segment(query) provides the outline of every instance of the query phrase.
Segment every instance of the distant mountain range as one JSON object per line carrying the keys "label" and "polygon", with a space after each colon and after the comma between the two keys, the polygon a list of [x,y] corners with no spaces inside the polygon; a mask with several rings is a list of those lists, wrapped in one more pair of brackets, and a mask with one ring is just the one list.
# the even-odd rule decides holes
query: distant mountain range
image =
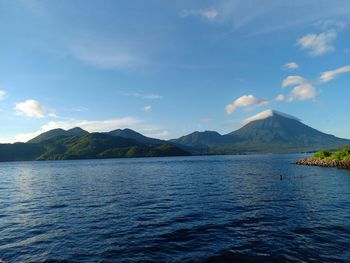
{"label": "distant mountain range", "polygon": [[[190,155],[190,153],[176,146],[172,143],[155,139],[148,138],[132,130],[127,130],[121,133],[119,130],[106,133],[89,133],[80,128],[75,128],[70,130],[54,129],[39,135],[26,143],[4,144],[0,144],[0,161],[22,161],[45,160],[62,160],[85,159],[116,158],[139,157],[154,157],[177,156],[183,156]],[[138,140],[132,139],[137,137]]]}
{"label": "distant mountain range", "polygon": [[298,119],[290,115],[272,110],[268,110],[249,118],[243,127],[233,132],[223,135],[213,131],[195,132],[177,139],[167,141],[158,139],[150,138],[130,129],[120,129],[103,133],[90,133],[78,127],[69,130],[55,129],[41,134],[26,143],[0,144],[0,161],[45,160],[81,159],[104,158],[131,157],[176,156],[214,154],[238,154],[261,153],[283,153],[308,152],[323,149],[338,148],[350,143],[350,140],[323,133],[304,124]]}

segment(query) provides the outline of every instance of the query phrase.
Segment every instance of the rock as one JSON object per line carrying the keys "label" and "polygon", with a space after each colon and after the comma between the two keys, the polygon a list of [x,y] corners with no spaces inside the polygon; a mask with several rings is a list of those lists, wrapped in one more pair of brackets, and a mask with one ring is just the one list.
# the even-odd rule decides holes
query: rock
{"label": "rock", "polygon": [[334,167],[344,169],[350,169],[350,161],[340,161],[335,159],[331,160],[320,159],[311,157],[310,158],[306,158],[301,160],[296,161],[296,164],[301,165],[315,166],[328,167]]}

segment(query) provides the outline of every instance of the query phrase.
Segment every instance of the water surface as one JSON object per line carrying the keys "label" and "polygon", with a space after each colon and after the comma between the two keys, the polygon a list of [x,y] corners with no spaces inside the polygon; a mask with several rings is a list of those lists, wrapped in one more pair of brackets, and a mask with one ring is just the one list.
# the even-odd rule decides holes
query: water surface
{"label": "water surface", "polygon": [[292,155],[255,155],[251,156],[215,156],[69,161],[6,163],[0,163],[0,258],[9,262],[191,262],[350,262],[350,171],[327,168],[297,166],[292,163],[302,156]]}

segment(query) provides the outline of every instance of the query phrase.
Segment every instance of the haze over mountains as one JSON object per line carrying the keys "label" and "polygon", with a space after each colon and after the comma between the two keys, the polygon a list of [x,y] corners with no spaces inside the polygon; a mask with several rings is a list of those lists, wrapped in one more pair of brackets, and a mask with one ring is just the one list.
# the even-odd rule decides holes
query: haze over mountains
{"label": "haze over mountains", "polygon": [[287,153],[313,151],[321,149],[336,148],[350,144],[350,140],[323,133],[304,124],[297,118],[287,114],[272,110],[267,110],[249,118],[243,127],[230,133],[222,135],[214,131],[195,132],[177,139],[166,141],[147,137],[130,129],[119,129],[103,133],[90,133],[78,127],[69,130],[55,129],[39,135],[26,143],[6,144],[0,145],[0,161],[24,160],[46,160],[69,159],[111,158],[124,157],[179,156],[194,154],[236,154],[259,153]]}

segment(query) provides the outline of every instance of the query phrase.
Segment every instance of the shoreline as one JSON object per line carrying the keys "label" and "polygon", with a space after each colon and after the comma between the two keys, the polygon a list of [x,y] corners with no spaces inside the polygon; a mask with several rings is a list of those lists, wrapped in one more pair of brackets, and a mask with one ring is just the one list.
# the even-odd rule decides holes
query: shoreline
{"label": "shoreline", "polygon": [[313,157],[309,157],[301,160],[296,161],[297,166],[298,165],[315,166],[333,168],[337,168],[350,170],[350,161],[342,161],[334,159],[331,160],[321,159]]}

